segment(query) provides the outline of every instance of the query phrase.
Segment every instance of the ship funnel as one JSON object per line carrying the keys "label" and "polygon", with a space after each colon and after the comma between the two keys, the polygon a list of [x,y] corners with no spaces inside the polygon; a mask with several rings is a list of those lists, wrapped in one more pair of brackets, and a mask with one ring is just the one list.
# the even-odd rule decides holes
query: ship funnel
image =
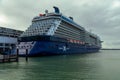
{"label": "ship funnel", "polygon": [[55,13],[60,13],[59,8],[55,6],[53,7],[55,11]]}

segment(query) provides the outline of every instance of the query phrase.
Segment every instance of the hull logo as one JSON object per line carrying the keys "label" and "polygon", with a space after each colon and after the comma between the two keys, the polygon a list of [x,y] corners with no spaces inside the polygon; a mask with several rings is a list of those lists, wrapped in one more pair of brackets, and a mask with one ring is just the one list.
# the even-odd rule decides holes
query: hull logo
{"label": "hull logo", "polygon": [[65,46],[61,47],[59,47],[59,49],[65,51],[69,50],[70,49]]}

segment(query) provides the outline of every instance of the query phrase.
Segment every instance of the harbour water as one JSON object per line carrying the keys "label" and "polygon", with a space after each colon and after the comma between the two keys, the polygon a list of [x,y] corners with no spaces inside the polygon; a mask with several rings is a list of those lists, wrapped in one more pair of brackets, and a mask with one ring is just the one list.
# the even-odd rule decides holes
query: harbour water
{"label": "harbour water", "polygon": [[68,55],[51,56],[47,56],[34,58],[29,58],[29,61],[27,62],[26,63],[25,58],[20,58],[20,60],[17,64],[17,62],[12,63],[8,63],[0,64],[0,80],[120,80],[120,50],[101,50],[100,52],[96,53],[86,54]]}

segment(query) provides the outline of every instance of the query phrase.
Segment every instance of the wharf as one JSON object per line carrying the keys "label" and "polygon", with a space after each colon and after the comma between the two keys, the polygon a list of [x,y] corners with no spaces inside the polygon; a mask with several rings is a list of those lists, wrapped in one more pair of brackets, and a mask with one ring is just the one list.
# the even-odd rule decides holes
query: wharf
{"label": "wharf", "polygon": [[6,63],[9,62],[7,63],[12,62],[18,62],[18,55],[0,55],[0,63]]}

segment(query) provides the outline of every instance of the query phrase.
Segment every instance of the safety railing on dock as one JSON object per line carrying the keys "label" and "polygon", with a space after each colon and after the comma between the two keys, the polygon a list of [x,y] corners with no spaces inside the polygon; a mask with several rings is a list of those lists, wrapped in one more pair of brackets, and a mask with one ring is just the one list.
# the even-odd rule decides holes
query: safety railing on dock
{"label": "safety railing on dock", "polygon": [[13,62],[18,62],[18,55],[0,55],[0,63]]}

